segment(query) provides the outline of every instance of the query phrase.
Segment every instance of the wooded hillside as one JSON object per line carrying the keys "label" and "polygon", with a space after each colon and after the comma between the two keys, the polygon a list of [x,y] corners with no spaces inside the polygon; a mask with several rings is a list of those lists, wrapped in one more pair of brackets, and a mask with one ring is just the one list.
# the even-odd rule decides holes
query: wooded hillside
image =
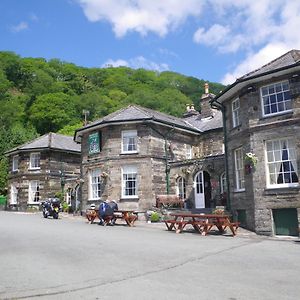
{"label": "wooded hillside", "polygon": [[[173,72],[158,72],[141,69],[132,69],[127,67],[109,68],[85,68],[69,63],[54,59],[48,61],[42,58],[23,58],[11,52],[0,52],[0,101],[1,105],[0,126],[0,191],[3,191],[6,184],[6,168],[7,162],[3,155],[4,152],[37,136],[50,131],[73,135],[74,130],[81,127],[83,118],[82,111],[87,109],[90,113],[88,120],[92,121],[130,104],[136,104],[181,117],[184,112],[186,104],[194,103],[195,107],[199,109],[199,100],[204,91],[204,81],[193,77],[189,77]],[[210,83],[210,92],[216,94],[225,87],[218,83]]]}

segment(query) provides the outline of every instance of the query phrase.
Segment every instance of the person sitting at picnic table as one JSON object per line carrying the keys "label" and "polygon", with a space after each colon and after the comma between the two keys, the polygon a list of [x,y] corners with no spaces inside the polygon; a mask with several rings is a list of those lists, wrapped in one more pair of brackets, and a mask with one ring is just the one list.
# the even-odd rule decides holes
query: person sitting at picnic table
{"label": "person sitting at picnic table", "polygon": [[[110,201],[109,205],[111,208],[114,214],[115,211],[118,211],[118,205],[116,201],[115,200],[111,200],[113,201]],[[116,218],[113,214],[113,218],[112,218],[110,223],[111,225],[115,225],[116,219]]]}
{"label": "person sitting at picnic table", "polygon": [[106,225],[105,218],[111,216],[113,216],[113,210],[112,210],[110,205],[108,204],[108,200],[107,200],[103,202],[102,202],[99,207],[99,218],[100,220],[99,225]]}

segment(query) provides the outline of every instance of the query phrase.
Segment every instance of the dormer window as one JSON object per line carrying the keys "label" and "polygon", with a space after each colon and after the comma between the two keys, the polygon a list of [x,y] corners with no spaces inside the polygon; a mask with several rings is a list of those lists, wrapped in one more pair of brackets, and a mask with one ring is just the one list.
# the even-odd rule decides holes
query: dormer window
{"label": "dormer window", "polygon": [[30,156],[30,169],[40,169],[40,153],[31,153]]}
{"label": "dormer window", "polygon": [[13,156],[12,163],[12,171],[14,172],[18,171],[19,163],[19,156],[17,155],[15,156]]}
{"label": "dormer window", "polygon": [[128,130],[126,131],[122,131],[122,153],[137,153],[137,130]]}
{"label": "dormer window", "polygon": [[240,121],[240,101],[238,97],[237,99],[235,99],[232,103],[232,116],[233,128],[234,128],[240,125],[241,124]]}
{"label": "dormer window", "polygon": [[292,110],[292,106],[289,85],[288,81],[284,81],[265,86],[261,88],[261,92],[262,106],[263,116],[269,116],[278,114],[283,112],[287,112]]}

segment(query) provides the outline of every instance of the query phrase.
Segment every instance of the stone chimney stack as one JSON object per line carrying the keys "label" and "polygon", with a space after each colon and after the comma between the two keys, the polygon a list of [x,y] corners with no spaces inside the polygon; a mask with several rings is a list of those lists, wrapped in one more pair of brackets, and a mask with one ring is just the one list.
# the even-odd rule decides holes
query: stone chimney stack
{"label": "stone chimney stack", "polygon": [[195,110],[194,105],[195,104],[186,104],[186,111],[183,116],[183,118],[185,118],[196,115],[200,114],[198,112],[198,111]]}
{"label": "stone chimney stack", "polygon": [[204,88],[204,93],[201,98],[200,103],[201,109],[201,113],[200,111],[201,118],[205,118],[209,117],[214,116],[214,112],[212,108],[211,107],[210,103],[209,103],[211,99],[215,97],[215,95],[211,93],[209,93],[209,84],[207,83],[205,83]]}

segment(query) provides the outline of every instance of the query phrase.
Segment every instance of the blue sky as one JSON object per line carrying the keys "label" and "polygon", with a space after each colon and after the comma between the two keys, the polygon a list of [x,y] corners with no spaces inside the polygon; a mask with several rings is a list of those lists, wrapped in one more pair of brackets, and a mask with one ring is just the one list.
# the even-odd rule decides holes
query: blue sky
{"label": "blue sky", "polygon": [[0,0],[0,51],[12,51],[23,57],[43,57],[47,59],[56,58],[86,67],[99,67],[124,65],[134,68],[139,67],[161,71],[168,70],[178,72],[185,75],[227,84],[246,73],[266,63],[292,49],[300,49],[300,0],[243,0],[239,1],[235,0]]}

